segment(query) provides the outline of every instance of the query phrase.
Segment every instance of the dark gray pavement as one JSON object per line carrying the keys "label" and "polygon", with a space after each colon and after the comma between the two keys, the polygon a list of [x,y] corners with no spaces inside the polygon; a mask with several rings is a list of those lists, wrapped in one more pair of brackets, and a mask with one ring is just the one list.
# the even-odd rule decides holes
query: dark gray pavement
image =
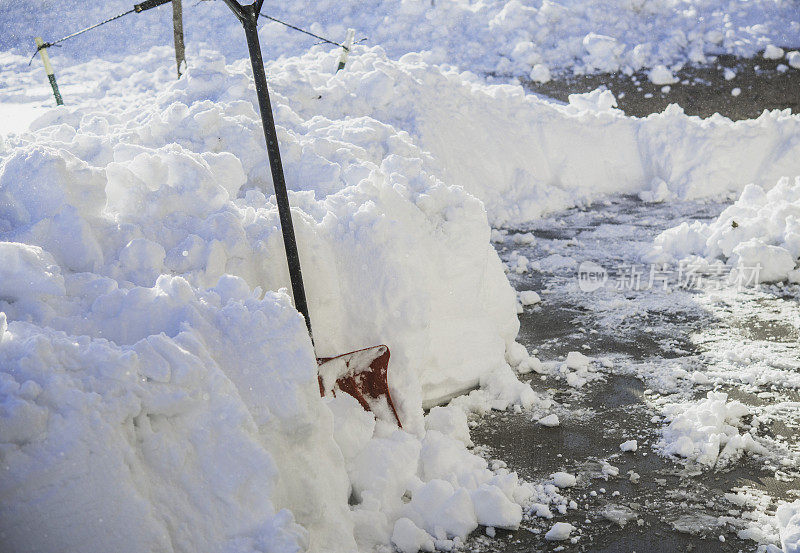
{"label": "dark gray pavement", "polygon": [[[518,290],[538,290],[544,301],[522,313],[519,341],[543,361],[561,362],[571,350],[613,361],[613,368],[601,369],[602,378],[576,390],[551,375],[528,375],[533,388],[557,401],[560,426],[548,429],[532,421],[530,413],[496,413],[480,419],[472,438],[488,458],[501,459],[528,481],[546,481],[551,473],[562,470],[578,475],[578,485],[561,493],[579,504],[579,508],[550,520],[530,516],[518,532],[498,532],[497,539],[473,539],[471,547],[487,551],[520,552],[557,550],[603,552],[756,551],[758,542],[736,536],[754,525],[748,516],[764,522],[780,499],[793,499],[792,491],[800,488],[796,473],[777,479],[774,460],[746,456],[724,469],[707,469],[660,456],[653,450],[663,425],[653,404],[660,397],[676,402],[700,399],[710,388],[722,391],[755,408],[769,401],[792,402],[800,398],[795,389],[779,389],[771,400],[760,399],[758,386],[737,386],[734,378],[715,386],[663,383],[659,375],[678,366],[689,371],[705,371],[724,336],[733,332],[766,348],[781,346],[780,356],[797,343],[796,290],[743,291],[736,299],[741,308],[733,316],[715,307],[706,290],[615,290],[618,268],[643,263],[641,255],[659,232],[687,220],[714,219],[725,205],[712,203],[646,204],[634,197],[620,197],[605,205],[570,210],[531,224],[529,228],[511,229],[504,243],[495,245],[506,262],[516,252],[543,263],[540,269],[521,275],[511,272],[508,277]],[[609,280],[605,288],[589,294],[578,289],[576,267],[563,260],[595,262],[609,269]],[[579,542],[546,542],[544,534],[556,520],[569,522],[578,528]],[[777,420],[767,432],[797,444],[798,424]],[[735,505],[724,495],[746,487],[760,495],[762,504]],[[515,245],[513,234],[530,231],[537,237],[534,245]],[[620,468],[620,477],[603,479],[599,469],[603,461]],[[637,438],[639,449],[634,453],[621,453],[619,443]],[[628,513],[631,519],[622,526],[608,513]],[[630,481],[629,470],[641,475],[637,484]],[[776,309],[785,311],[785,318],[775,315]]]}

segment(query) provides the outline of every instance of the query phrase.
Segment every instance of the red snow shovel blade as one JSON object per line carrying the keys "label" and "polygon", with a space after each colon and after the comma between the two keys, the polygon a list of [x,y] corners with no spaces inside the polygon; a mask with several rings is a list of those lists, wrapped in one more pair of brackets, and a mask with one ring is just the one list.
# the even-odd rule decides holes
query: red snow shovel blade
{"label": "red snow shovel blade", "polygon": [[380,345],[346,353],[335,357],[317,358],[319,373],[318,377],[321,395],[334,394],[340,390],[354,397],[365,410],[373,412],[379,418],[391,418],[392,414],[401,429],[401,424],[389,392],[387,376],[390,353],[387,345]]}

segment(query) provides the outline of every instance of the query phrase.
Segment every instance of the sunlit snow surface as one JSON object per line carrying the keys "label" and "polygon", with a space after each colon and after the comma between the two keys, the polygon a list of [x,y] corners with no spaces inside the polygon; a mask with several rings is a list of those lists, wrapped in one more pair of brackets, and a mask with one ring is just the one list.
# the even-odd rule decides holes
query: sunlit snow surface
{"label": "sunlit snow surface", "polygon": [[27,130],[31,122],[46,110],[39,105],[34,103],[15,104],[11,103],[0,103],[0,120],[3,124],[0,128],[0,136],[6,136],[12,134],[18,134]]}
{"label": "sunlit snow surface", "polygon": [[[535,78],[554,72],[580,73],[663,66],[656,78],[670,74],[676,64],[705,61],[706,57],[724,53],[750,57],[770,46],[793,47],[800,46],[800,20],[795,3],[785,0],[715,0],[613,0],[523,1],[489,0],[462,1],[444,0],[373,0],[354,2],[323,1],[290,3],[266,2],[262,11],[336,41],[343,40],[348,26],[356,29],[358,38],[367,37],[370,45],[382,46],[393,59],[409,52],[425,52],[430,62],[452,64],[468,70],[527,76],[538,65]],[[3,8],[4,32],[0,38],[0,48],[24,55],[33,51],[33,37],[53,40],[131,8],[127,0],[111,0],[99,3],[82,0],[33,0],[25,2],[6,2]],[[66,60],[114,59],[171,42],[169,6],[125,17],[65,43],[54,55]],[[219,50],[232,60],[245,54],[239,23],[222,2],[185,2],[184,14],[187,43],[195,48],[199,44]],[[268,58],[299,55],[317,41],[273,22],[263,22],[260,34]]]}

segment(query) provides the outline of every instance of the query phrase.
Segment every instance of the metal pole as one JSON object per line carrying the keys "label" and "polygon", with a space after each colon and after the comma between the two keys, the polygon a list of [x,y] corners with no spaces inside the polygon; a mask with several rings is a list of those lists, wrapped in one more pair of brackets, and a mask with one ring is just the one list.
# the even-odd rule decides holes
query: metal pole
{"label": "metal pole", "polygon": [[53,68],[50,62],[49,56],[46,48],[42,47],[44,43],[41,37],[36,37],[35,41],[43,62],[45,70],[52,88],[57,105],[63,105],[63,101],[56,81]]}
{"label": "metal pole", "polygon": [[246,35],[267,148],[268,155],[277,203],[295,306],[305,319],[309,334],[313,337],[309,312],[305,294],[298,252],[279,149],[277,134],[275,127],[257,29],[258,10],[260,2],[251,5],[239,6],[240,12],[232,8],[242,22]]}
{"label": "metal pole", "polygon": [[172,0],[173,16],[173,29],[175,52],[178,79],[182,74],[182,67],[185,62],[185,50],[182,11],[182,0]]}

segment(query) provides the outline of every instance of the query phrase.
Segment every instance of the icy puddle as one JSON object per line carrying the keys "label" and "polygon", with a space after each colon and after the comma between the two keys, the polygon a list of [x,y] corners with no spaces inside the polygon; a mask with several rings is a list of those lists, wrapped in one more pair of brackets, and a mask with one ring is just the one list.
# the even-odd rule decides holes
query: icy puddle
{"label": "icy puddle", "polygon": [[[650,204],[626,196],[588,210],[570,210],[523,229],[502,229],[494,233],[495,244],[518,291],[538,291],[542,301],[523,308],[519,340],[543,362],[544,368],[528,375],[534,388],[555,400],[558,426],[545,426],[529,413],[493,413],[476,421],[471,437],[488,458],[501,460],[532,482],[551,483],[553,473],[564,471],[578,477],[574,486],[558,490],[574,507],[549,519],[540,507],[532,507],[520,530],[472,538],[470,548],[488,551],[591,551],[596,552],[763,551],[778,538],[772,516],[779,501],[795,499],[800,493],[798,437],[800,425],[800,316],[797,287],[736,288],[712,277],[692,282],[681,267],[651,267],[646,260],[652,240],[660,232],[685,220],[714,219],[726,205],[714,203]],[[548,541],[544,535],[557,521],[573,524],[572,540]],[[569,352],[580,352],[593,361],[576,371],[564,365]],[[604,278],[578,280],[578,272],[588,267]]]}

